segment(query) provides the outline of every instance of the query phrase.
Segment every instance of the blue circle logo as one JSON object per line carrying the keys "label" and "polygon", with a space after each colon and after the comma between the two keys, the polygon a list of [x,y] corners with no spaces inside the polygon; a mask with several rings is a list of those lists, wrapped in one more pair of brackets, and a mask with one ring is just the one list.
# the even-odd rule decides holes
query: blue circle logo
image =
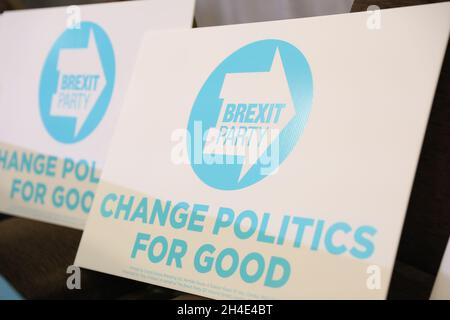
{"label": "blue circle logo", "polygon": [[43,122],[48,133],[57,141],[69,144],[79,142],[91,134],[99,124],[106,112],[112,96],[115,79],[115,61],[112,43],[104,30],[97,24],[90,22],[82,22],[79,29],[68,29],[63,32],[56,41],[50,51],[45,62],[41,75],[39,92],[40,114]]}
{"label": "blue circle logo", "polygon": [[227,57],[209,76],[197,96],[190,115],[188,126],[188,149],[190,163],[196,175],[206,184],[214,188],[224,190],[237,190],[253,185],[267,176],[273,174],[294,148],[305,127],[311,108],[313,96],[313,85],[312,74],[308,63],[302,52],[290,43],[280,40],[269,39],[251,43],[239,49]]}

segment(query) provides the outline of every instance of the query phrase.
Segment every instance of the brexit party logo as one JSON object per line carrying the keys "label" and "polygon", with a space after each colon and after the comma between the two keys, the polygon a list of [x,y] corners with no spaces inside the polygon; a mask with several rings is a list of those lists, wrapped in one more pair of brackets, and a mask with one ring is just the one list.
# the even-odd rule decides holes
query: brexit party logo
{"label": "brexit party logo", "polygon": [[312,74],[307,60],[300,50],[288,42],[272,39],[251,43],[239,49],[226,58],[210,75],[201,89],[193,105],[188,124],[188,143],[189,161],[195,173],[203,182],[212,187],[223,190],[237,190],[253,185],[267,176],[274,173],[294,148],[303,131],[311,109],[313,94]]}
{"label": "brexit party logo", "polygon": [[115,58],[112,44],[106,32],[98,25],[91,22],[82,22],[79,29],[66,29],[58,38],[49,52],[41,74],[39,93],[40,113],[43,122],[48,133],[56,140],[63,143],[75,143],[82,140],[91,134],[101,121],[107,110],[112,96],[115,78]]}

